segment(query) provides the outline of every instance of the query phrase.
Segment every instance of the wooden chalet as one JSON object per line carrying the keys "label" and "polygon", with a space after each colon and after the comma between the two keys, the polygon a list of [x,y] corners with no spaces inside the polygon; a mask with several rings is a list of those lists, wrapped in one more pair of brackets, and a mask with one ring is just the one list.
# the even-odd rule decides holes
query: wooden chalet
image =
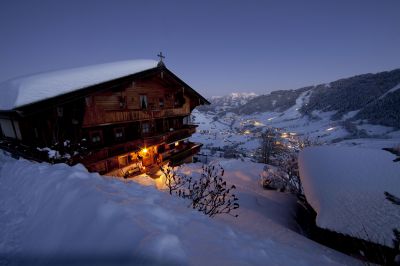
{"label": "wooden chalet", "polygon": [[68,158],[72,164],[83,163],[89,171],[113,175],[126,175],[163,161],[169,160],[174,164],[190,159],[199,151],[201,144],[192,143],[187,139],[196,131],[196,126],[191,124],[190,113],[197,105],[209,104],[207,100],[169,70],[160,59],[160,62],[149,60],[133,60],[41,74],[8,81],[0,85],[0,123],[3,148],[19,147],[18,152],[30,151],[33,158],[36,150],[46,147],[56,150]]}

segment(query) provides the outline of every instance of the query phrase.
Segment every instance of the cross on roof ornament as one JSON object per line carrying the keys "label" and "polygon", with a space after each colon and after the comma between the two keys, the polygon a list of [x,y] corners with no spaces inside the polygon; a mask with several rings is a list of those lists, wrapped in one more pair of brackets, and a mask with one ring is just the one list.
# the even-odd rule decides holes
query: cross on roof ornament
{"label": "cross on roof ornament", "polygon": [[161,51],[159,54],[156,55],[160,58],[160,60],[157,65],[159,67],[165,67],[165,65],[163,61],[163,60],[165,57],[162,53]]}
{"label": "cross on roof ornament", "polygon": [[157,56],[160,58],[160,62],[163,62],[163,60],[165,57],[162,53],[161,51]]}

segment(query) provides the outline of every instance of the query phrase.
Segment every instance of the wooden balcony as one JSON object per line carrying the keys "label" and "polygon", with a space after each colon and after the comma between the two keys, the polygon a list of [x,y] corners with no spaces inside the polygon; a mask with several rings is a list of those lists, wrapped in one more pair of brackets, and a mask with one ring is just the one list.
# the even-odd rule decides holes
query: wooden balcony
{"label": "wooden balcony", "polygon": [[201,147],[202,147],[202,144],[194,143],[190,143],[190,145],[185,149],[176,153],[169,155],[171,156],[167,159],[171,162],[172,167],[180,164],[188,158],[192,158],[191,157],[199,152]]}
{"label": "wooden balcony", "polygon": [[83,127],[88,127],[107,124],[116,123],[137,121],[171,117],[178,116],[185,116],[190,115],[190,108],[188,104],[186,104],[179,108],[174,108],[154,110],[131,110],[127,109],[119,110],[102,110],[98,108],[88,108],[85,112],[83,123]]}
{"label": "wooden balcony", "polygon": [[130,141],[123,143],[92,150],[89,155],[79,161],[81,163],[86,165],[117,156],[137,151],[144,147],[152,146],[157,145],[163,143],[170,143],[184,139],[190,137],[196,130],[197,125],[185,125],[183,128],[157,135],[139,138],[133,141]]}

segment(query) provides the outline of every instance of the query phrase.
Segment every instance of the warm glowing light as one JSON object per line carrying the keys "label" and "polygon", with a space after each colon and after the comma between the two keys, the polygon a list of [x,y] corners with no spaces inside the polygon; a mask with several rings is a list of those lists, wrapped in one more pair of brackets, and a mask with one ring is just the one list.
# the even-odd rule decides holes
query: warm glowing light
{"label": "warm glowing light", "polygon": [[331,128],[326,129],[326,131],[331,131],[335,129],[334,127],[329,127]]}
{"label": "warm glowing light", "polygon": [[179,144],[179,142],[175,142],[175,146],[178,146]]}
{"label": "warm glowing light", "polygon": [[297,134],[298,133],[291,132],[290,135],[292,136],[296,136]]}
{"label": "warm glowing light", "polygon": [[255,121],[254,124],[254,126],[263,126],[264,124],[257,121]]}
{"label": "warm glowing light", "polygon": [[250,134],[251,133],[250,130],[246,130],[245,129],[244,134]]}
{"label": "warm glowing light", "polygon": [[147,148],[143,148],[142,151],[143,153],[147,153],[148,151],[148,149]]}
{"label": "warm glowing light", "polygon": [[287,138],[288,136],[288,134],[286,133],[282,133],[281,136],[283,138]]}

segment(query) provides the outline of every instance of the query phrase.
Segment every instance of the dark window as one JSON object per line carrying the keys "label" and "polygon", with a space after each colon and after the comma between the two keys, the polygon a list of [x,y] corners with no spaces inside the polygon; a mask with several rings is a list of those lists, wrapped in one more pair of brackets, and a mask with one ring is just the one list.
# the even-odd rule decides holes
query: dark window
{"label": "dark window", "polygon": [[148,104],[147,95],[140,95],[140,103],[141,109],[147,109]]}
{"label": "dark window", "polygon": [[90,142],[93,144],[101,144],[103,141],[103,135],[101,130],[97,130],[95,131],[91,131],[89,134],[90,138]]}
{"label": "dark window", "polygon": [[160,145],[158,148],[158,153],[162,153],[165,152],[165,146],[164,145]]}
{"label": "dark window", "polygon": [[149,123],[142,123],[142,133],[149,133],[150,131],[150,127]]}
{"label": "dark window", "polygon": [[124,140],[125,136],[124,128],[120,127],[121,128],[115,128],[114,130],[114,134],[115,140]]}
{"label": "dark window", "polygon": [[175,107],[182,107],[182,106],[185,102],[185,100],[182,92],[179,92],[175,94],[174,99],[175,99],[174,104]]}
{"label": "dark window", "polygon": [[60,106],[56,108],[57,110],[57,116],[59,117],[63,117],[63,107],[60,107]]}
{"label": "dark window", "polygon": [[90,97],[86,97],[85,100],[86,106],[89,106],[87,107],[91,106],[92,102],[92,98],[89,96]]}
{"label": "dark window", "polygon": [[164,98],[159,98],[159,107],[162,108],[164,107]]}
{"label": "dark window", "polygon": [[126,98],[125,96],[118,96],[119,106],[121,109],[125,109],[127,107],[127,103]]}

